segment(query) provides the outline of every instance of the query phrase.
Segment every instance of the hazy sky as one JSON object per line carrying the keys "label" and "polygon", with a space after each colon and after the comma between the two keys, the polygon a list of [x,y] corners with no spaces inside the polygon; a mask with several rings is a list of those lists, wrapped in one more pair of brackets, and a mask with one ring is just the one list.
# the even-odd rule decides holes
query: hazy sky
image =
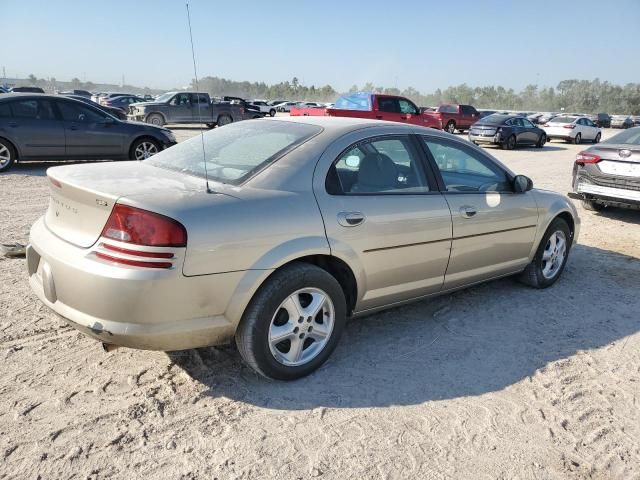
{"label": "hazy sky", "polygon": [[[535,0],[374,1],[294,0],[191,0],[190,5],[199,76],[212,75],[234,79],[273,83],[297,77],[307,85],[331,84],[339,90],[370,81],[380,86],[414,87],[424,92],[465,82],[472,86],[496,84],[519,89],[530,83],[554,87],[559,80],[571,78],[590,79],[597,77],[617,83],[640,82],[640,0]],[[6,67],[7,76],[55,77],[64,81],[76,77],[97,82],[120,83],[123,74],[128,84],[164,88],[187,85],[193,74],[184,0],[84,0],[70,1],[0,0],[4,39],[0,44],[0,66]]]}

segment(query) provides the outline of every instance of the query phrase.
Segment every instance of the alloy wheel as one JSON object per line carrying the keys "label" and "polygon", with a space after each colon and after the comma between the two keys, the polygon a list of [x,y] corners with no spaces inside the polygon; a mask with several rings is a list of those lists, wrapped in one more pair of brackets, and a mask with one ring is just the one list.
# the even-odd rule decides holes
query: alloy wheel
{"label": "alloy wheel", "polygon": [[134,155],[136,160],[142,160],[147,159],[152,156],[158,153],[158,149],[156,145],[149,141],[143,141],[135,148]]}
{"label": "alloy wheel", "polygon": [[565,260],[567,247],[565,234],[562,230],[558,230],[549,237],[542,256],[542,274],[547,279],[552,279],[557,275]]}
{"label": "alloy wheel", "polygon": [[270,350],[273,356],[279,363],[289,366],[298,366],[306,364],[315,358],[325,347],[331,337],[335,321],[335,309],[330,297],[323,291],[317,288],[305,288],[296,291],[287,297],[276,310],[269,327],[268,339]]}
{"label": "alloy wheel", "polygon": [[4,168],[10,161],[11,159],[11,155],[9,150],[5,145],[1,144],[0,145],[0,169]]}

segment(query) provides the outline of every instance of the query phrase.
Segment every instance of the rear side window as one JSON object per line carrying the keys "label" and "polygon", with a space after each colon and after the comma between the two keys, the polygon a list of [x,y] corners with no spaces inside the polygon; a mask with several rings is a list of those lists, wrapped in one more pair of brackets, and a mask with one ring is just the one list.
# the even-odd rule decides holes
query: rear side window
{"label": "rear side window", "polygon": [[392,113],[399,113],[401,112],[399,104],[397,99],[388,97],[378,97],[378,110],[383,112]]}
{"label": "rear side window", "polygon": [[488,158],[464,145],[439,138],[421,137],[425,144],[434,159],[443,179],[447,192],[473,193],[494,192],[512,192],[512,187],[506,172]]}
{"label": "rear side window", "polygon": [[11,110],[9,103],[5,102],[1,103],[0,104],[0,118],[8,118],[12,117]]}
{"label": "rear side window", "polygon": [[51,102],[47,100],[33,99],[26,99],[10,103],[14,118],[30,119],[47,120],[51,120],[55,119],[52,108]]}
{"label": "rear side window", "polygon": [[429,192],[430,188],[420,162],[419,157],[407,136],[394,136],[366,140],[351,147],[337,158],[329,171],[326,183],[327,191],[331,194],[356,195],[419,194]]}

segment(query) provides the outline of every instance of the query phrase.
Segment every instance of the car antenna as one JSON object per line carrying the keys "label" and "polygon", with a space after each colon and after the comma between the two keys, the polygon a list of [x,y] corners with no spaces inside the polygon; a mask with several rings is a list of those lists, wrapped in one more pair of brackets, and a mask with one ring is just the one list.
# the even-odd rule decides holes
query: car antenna
{"label": "car antenna", "polygon": [[[190,15],[189,3],[186,2],[187,17],[189,30],[189,34],[191,46],[196,90],[196,98],[198,117],[201,120],[200,104],[198,80],[194,47],[191,24]],[[205,150],[204,135],[202,125],[200,122],[200,134],[202,146],[202,151],[205,177],[206,193],[215,193],[210,188],[209,183]]]}

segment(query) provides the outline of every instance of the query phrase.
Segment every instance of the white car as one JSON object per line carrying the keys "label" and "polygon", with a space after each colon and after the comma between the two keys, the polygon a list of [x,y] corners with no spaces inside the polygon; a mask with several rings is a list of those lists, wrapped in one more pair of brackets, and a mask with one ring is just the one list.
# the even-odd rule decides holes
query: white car
{"label": "white car", "polygon": [[260,113],[263,113],[271,116],[271,117],[275,116],[276,112],[276,107],[268,104],[266,101],[259,100],[255,100],[251,102],[248,104],[259,108]]}
{"label": "white car", "polygon": [[600,128],[588,118],[584,116],[573,116],[561,115],[542,125],[548,140],[559,139],[574,143],[579,144],[583,141],[590,141],[594,143],[598,143],[602,136],[602,129]]}
{"label": "white car", "polygon": [[290,112],[291,108],[295,106],[298,106],[300,102],[284,102],[274,106],[279,112]]}

